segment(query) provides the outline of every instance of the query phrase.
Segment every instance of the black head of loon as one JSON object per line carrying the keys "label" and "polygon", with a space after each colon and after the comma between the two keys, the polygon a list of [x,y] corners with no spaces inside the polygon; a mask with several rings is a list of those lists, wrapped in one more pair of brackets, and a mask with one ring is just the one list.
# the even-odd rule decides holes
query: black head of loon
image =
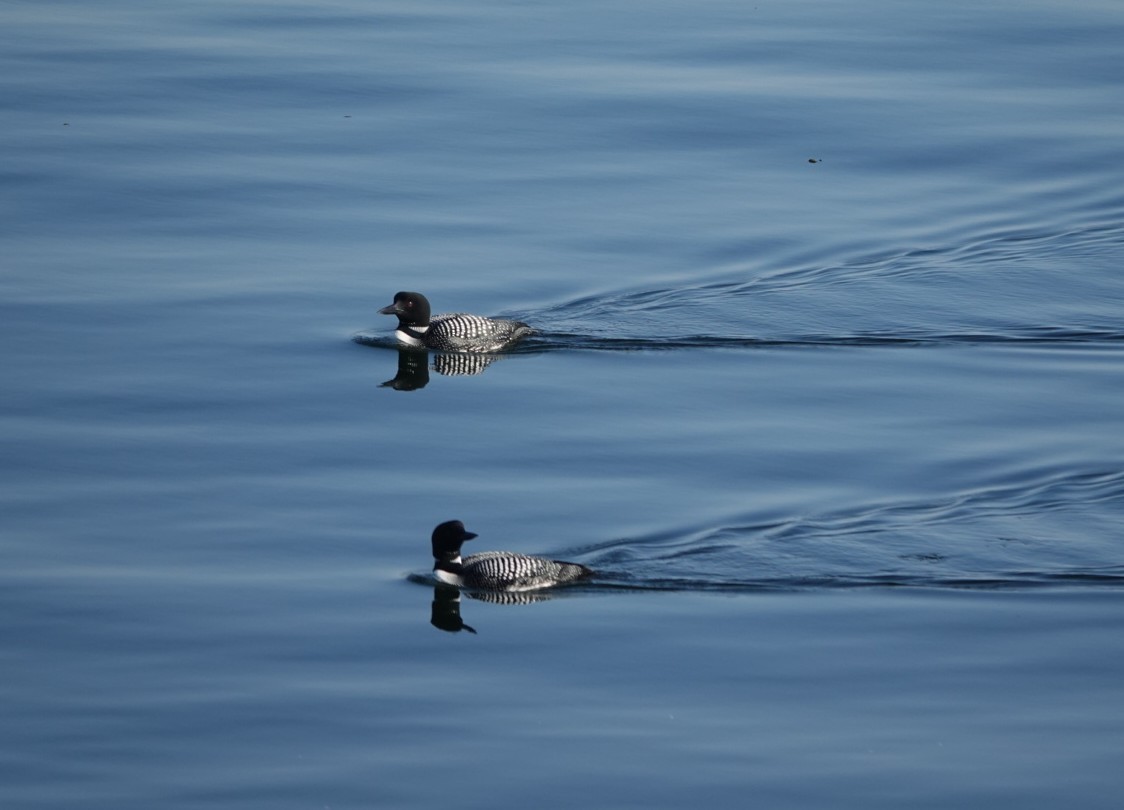
{"label": "black head of loon", "polygon": [[416,292],[401,291],[395,294],[392,304],[379,310],[379,314],[397,315],[400,326],[419,327],[428,327],[430,323],[431,309],[428,299],[423,295]]}
{"label": "black head of loon", "polygon": [[460,555],[462,544],[467,541],[476,538],[477,534],[467,531],[461,521],[453,520],[439,524],[434,530],[431,537],[433,557],[439,562],[444,560],[460,562]]}

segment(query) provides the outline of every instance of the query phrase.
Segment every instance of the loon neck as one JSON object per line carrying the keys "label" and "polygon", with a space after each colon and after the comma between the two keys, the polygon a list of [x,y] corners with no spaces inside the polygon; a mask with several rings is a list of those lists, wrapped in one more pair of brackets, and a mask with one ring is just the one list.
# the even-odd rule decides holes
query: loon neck
{"label": "loon neck", "polygon": [[433,570],[436,578],[442,583],[459,586],[463,584],[463,575],[464,569],[459,553],[456,557],[446,558],[436,560]]}
{"label": "loon neck", "polygon": [[454,552],[439,552],[439,556],[435,554],[435,559],[434,568],[444,568],[448,570],[453,570],[460,571],[462,567],[462,557],[459,551]]}
{"label": "loon neck", "polygon": [[414,326],[400,323],[395,334],[398,341],[411,346],[424,346],[424,337],[429,328],[429,325],[421,326]]}

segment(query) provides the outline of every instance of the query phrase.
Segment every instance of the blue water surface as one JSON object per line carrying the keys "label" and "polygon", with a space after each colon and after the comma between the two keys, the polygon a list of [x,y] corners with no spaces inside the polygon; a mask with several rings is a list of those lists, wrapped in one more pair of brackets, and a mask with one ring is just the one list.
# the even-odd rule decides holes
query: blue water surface
{"label": "blue water surface", "polygon": [[[4,263],[0,264],[0,806],[26,808],[575,807],[1116,808],[1124,724],[1124,161],[1124,11],[1118,3],[708,2],[388,2],[37,0],[0,9],[0,129]],[[530,601],[434,589],[428,533],[453,517],[480,534],[476,548],[552,554],[596,568],[595,580]],[[437,310],[518,316],[540,331],[509,354],[476,358],[398,351],[382,308],[399,289],[423,291]]]}

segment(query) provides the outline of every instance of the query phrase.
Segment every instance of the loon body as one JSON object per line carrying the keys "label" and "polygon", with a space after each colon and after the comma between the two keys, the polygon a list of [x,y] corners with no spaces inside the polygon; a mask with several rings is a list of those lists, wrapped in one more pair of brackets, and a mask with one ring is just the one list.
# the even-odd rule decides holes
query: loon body
{"label": "loon body", "polygon": [[580,564],[502,551],[491,551],[474,554],[462,559],[460,551],[463,543],[476,537],[475,533],[466,531],[461,521],[455,520],[439,524],[432,533],[432,551],[435,559],[434,574],[439,581],[450,585],[492,591],[514,592],[535,590],[578,581],[592,576],[594,571]]}
{"label": "loon body", "polygon": [[403,291],[396,293],[392,304],[379,310],[380,314],[392,314],[398,317],[398,326],[395,335],[399,342],[411,346],[449,352],[494,352],[503,350],[534,331],[531,327],[520,321],[489,318],[472,314],[452,313],[432,316],[428,300],[420,293]]}

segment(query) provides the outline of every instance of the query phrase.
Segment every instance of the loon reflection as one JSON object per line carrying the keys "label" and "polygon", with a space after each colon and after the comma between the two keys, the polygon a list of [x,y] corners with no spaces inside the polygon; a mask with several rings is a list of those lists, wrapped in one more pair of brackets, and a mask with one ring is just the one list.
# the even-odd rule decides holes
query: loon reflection
{"label": "loon reflection", "polygon": [[[414,391],[425,387],[429,381],[429,351],[403,348],[398,350],[398,371],[394,378],[383,383],[379,387],[388,387],[402,391]],[[497,358],[493,355],[449,354],[438,353],[434,356],[432,369],[439,374],[446,376],[471,376],[480,374]]]}
{"label": "loon reflection", "polygon": [[476,635],[476,630],[462,620],[460,613],[460,589],[442,584],[436,584],[434,588],[430,622],[434,627],[447,632],[455,632],[466,631]]}
{"label": "loon reflection", "polygon": [[474,634],[478,633],[475,629],[463,621],[460,612],[462,593],[472,599],[489,603],[511,605],[526,605],[551,599],[554,595],[549,592],[504,592],[462,591],[456,587],[437,582],[433,587],[433,597],[430,622],[434,627],[447,632],[457,632],[464,631]]}

